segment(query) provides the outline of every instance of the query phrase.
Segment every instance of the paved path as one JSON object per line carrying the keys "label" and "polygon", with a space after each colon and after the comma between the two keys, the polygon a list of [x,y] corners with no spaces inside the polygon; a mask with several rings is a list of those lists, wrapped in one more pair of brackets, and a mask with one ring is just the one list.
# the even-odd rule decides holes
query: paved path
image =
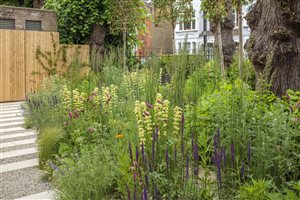
{"label": "paved path", "polygon": [[30,199],[48,200],[53,199],[49,183],[42,181],[43,172],[38,169],[38,160],[36,140],[36,133],[32,130],[23,129],[24,119],[22,115],[21,104],[17,102],[18,103],[0,103],[0,200],[25,199],[32,200]]}

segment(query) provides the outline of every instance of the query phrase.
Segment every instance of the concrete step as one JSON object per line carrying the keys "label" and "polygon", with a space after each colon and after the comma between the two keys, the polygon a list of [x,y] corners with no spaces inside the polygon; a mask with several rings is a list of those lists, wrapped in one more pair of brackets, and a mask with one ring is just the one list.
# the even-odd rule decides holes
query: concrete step
{"label": "concrete step", "polygon": [[18,111],[22,110],[20,106],[16,106],[14,107],[0,107],[0,112],[11,111]]}
{"label": "concrete step", "polygon": [[22,116],[18,117],[6,118],[0,118],[0,124],[6,123],[19,122],[23,122],[24,121],[24,117]]}
{"label": "concrete step", "polygon": [[30,129],[26,129],[22,127],[13,127],[11,128],[6,128],[0,129],[0,134],[3,135],[17,133],[19,133],[31,131]]}
{"label": "concrete step", "polygon": [[26,168],[33,167],[37,167],[39,163],[38,164],[38,159],[29,159],[31,160],[26,160],[17,162],[4,164],[0,165],[0,173],[3,173],[12,171]]}
{"label": "concrete step", "polygon": [[11,147],[15,147],[19,146],[32,144],[33,145],[35,144],[36,140],[35,138],[31,138],[33,139],[28,139],[16,141],[3,143],[0,143],[0,149],[8,148]]}
{"label": "concrete step", "polygon": [[24,125],[24,121],[20,121],[14,122],[2,123],[0,120],[0,130],[3,129],[11,128],[16,127],[22,127]]}
{"label": "concrete step", "polygon": [[50,190],[48,191],[47,191],[31,195],[23,197],[16,199],[14,200],[51,200],[55,199],[54,196],[54,191]]}
{"label": "concrete step", "polygon": [[2,115],[12,114],[16,113],[14,114],[18,113],[20,113],[24,112],[20,109],[16,109],[14,110],[8,109],[10,110],[4,110],[0,111],[1,116]]}
{"label": "concrete step", "polygon": [[34,154],[37,153],[37,148],[33,147],[35,148],[28,148],[17,150],[5,152],[1,153],[0,151],[0,160],[3,159],[11,158],[21,156],[25,156],[30,154]]}
{"label": "concrete step", "polygon": [[22,115],[23,113],[23,111],[22,110],[19,110],[15,111],[0,111],[0,114],[1,118],[5,118],[7,116],[12,115],[16,115],[14,116],[18,115]]}
{"label": "concrete step", "polygon": [[17,118],[15,117],[23,117],[23,113],[10,113],[12,114],[0,115],[0,119]]}
{"label": "concrete step", "polygon": [[16,103],[0,103],[0,108],[3,107],[1,108],[6,107],[19,107],[23,105],[24,105],[24,103],[20,103],[18,102]]}
{"label": "concrete step", "polygon": [[[33,131],[28,131],[26,132],[20,133],[16,133],[4,135],[0,135],[0,142],[1,140],[12,139],[16,139],[22,137],[34,136],[37,134]],[[3,144],[3,141],[2,142]]]}

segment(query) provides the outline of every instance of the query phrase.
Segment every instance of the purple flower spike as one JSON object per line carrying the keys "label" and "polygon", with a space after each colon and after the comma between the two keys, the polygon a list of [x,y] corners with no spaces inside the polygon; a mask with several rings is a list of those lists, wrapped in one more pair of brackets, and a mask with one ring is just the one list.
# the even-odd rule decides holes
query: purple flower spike
{"label": "purple flower spike", "polygon": [[222,181],[221,170],[218,169],[217,171],[217,175],[218,187],[221,188],[222,186]]}
{"label": "purple flower spike", "polygon": [[137,145],[136,148],[136,156],[135,154],[136,158],[136,162],[138,162],[139,154],[139,150]]}
{"label": "purple flower spike", "polygon": [[148,200],[148,198],[147,189],[145,185],[144,187],[144,191],[143,189],[144,196],[144,200]]}
{"label": "purple flower spike", "polygon": [[128,200],[131,200],[130,191],[128,185],[126,183],[126,187],[127,195]]}
{"label": "purple flower spike", "polygon": [[251,157],[251,145],[252,144],[248,143],[248,150],[247,154],[248,160],[248,164],[250,167]]}
{"label": "purple flower spike", "polygon": [[134,186],[134,190],[133,197],[134,200],[138,200],[137,199],[136,186]]}
{"label": "purple flower spike", "polygon": [[142,161],[145,162],[145,152],[144,143],[142,143],[141,151],[142,157]]}
{"label": "purple flower spike", "polygon": [[231,143],[231,167],[233,168],[234,167],[235,159],[235,150],[234,143]]}
{"label": "purple flower spike", "polygon": [[133,154],[131,144],[129,141],[129,153],[131,161],[133,161]]}

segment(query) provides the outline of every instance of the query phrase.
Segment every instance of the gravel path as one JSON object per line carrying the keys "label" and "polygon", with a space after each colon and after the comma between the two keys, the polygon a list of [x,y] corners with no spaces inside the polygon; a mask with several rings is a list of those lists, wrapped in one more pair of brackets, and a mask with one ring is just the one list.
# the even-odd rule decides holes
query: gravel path
{"label": "gravel path", "polygon": [[50,184],[42,180],[43,172],[38,169],[38,157],[37,146],[35,140],[37,135],[31,130],[27,130],[23,128],[23,120],[20,104],[16,103],[0,103],[0,200],[10,200],[18,198],[27,199],[34,199],[47,200],[54,199],[52,193]]}

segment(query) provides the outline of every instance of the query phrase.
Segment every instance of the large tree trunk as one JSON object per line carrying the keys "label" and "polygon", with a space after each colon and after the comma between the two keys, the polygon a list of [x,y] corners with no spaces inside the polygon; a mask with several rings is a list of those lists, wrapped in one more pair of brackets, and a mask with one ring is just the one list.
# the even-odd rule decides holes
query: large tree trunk
{"label": "large tree trunk", "polygon": [[[233,10],[232,9],[232,0],[226,0],[226,12],[227,14],[221,23],[222,40],[223,48],[224,62],[226,67],[228,67],[232,63],[233,55],[235,51],[235,43],[233,39],[233,33],[234,23],[232,17]],[[219,44],[218,39],[218,23],[212,21],[210,24],[211,31],[213,32],[215,40],[214,45],[217,49]]]}
{"label": "large tree trunk", "polygon": [[105,50],[105,39],[107,32],[107,28],[105,26],[98,24],[94,24],[92,30],[91,37],[90,35],[90,40],[89,42],[92,50],[98,55],[103,55]]}
{"label": "large tree trunk", "polygon": [[300,90],[300,0],[258,0],[256,4],[246,18],[251,29],[251,35],[246,45],[249,56],[254,65],[257,76],[264,75],[263,77],[271,84],[271,90],[278,95],[283,95],[286,91],[288,89]]}
{"label": "large tree trunk", "polygon": [[93,70],[97,71],[101,70],[99,68],[98,62],[99,64],[99,60],[103,59],[105,50],[105,40],[107,32],[107,28],[105,26],[98,24],[94,24],[93,26],[91,35],[89,41],[90,49],[92,50],[91,57],[91,66]]}

